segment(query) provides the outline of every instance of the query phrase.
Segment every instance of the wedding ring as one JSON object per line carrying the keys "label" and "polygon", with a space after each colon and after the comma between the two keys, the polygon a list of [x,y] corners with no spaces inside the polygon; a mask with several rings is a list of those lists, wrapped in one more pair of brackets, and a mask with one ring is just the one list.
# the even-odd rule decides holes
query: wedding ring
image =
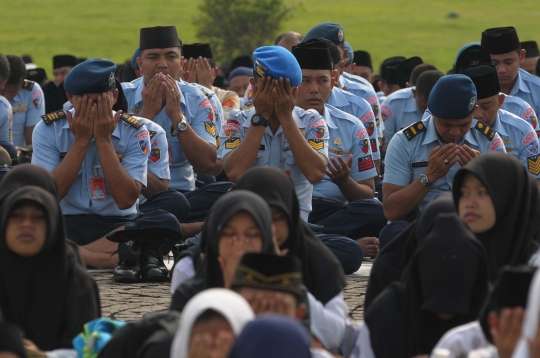
{"label": "wedding ring", "polygon": [[173,87],[172,89],[169,90],[171,91],[175,91]]}
{"label": "wedding ring", "polygon": [[448,159],[444,159],[444,163],[446,164],[450,164],[449,163]]}

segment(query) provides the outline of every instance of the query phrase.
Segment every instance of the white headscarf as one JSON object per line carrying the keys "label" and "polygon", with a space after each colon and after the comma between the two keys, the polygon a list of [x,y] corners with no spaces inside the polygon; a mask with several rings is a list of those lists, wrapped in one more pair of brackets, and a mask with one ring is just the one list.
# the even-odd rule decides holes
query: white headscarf
{"label": "white headscarf", "polygon": [[220,313],[230,325],[235,336],[239,335],[245,325],[255,317],[253,312],[247,301],[240,295],[230,290],[219,288],[205,290],[194,296],[186,305],[184,309],[180,320],[180,324],[174,339],[171,350],[170,358],[187,358],[188,356],[191,333],[194,324],[201,314],[210,309]]}
{"label": "white headscarf", "polygon": [[525,319],[523,324],[521,337],[516,346],[512,358],[527,358],[530,356],[529,351],[529,346],[526,338],[535,339],[537,333],[540,314],[540,270],[537,270],[533,278],[529,291]]}

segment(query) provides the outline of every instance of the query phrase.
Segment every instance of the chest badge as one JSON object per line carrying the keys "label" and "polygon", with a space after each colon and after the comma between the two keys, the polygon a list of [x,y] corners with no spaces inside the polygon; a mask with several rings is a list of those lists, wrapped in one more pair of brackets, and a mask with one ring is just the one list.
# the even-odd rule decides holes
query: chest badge
{"label": "chest badge", "polygon": [[338,145],[336,146],[342,145],[342,141],[341,138],[337,137],[336,139],[335,137],[334,144],[334,145]]}

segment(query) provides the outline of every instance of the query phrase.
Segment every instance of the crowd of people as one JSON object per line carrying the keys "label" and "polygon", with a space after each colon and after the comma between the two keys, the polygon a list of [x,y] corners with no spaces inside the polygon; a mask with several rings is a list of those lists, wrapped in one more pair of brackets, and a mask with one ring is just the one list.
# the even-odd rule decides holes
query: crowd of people
{"label": "crowd of people", "polygon": [[[345,40],[345,29],[336,23],[321,23],[304,35],[292,31],[281,34],[272,46],[262,46],[228,64],[217,67],[209,43],[182,44],[175,26],[140,28],[139,43],[130,60],[120,65],[101,58],[79,59],[72,55],[53,56],[53,80],[27,56],[0,54],[0,357],[200,358],[287,357],[421,358],[465,357],[540,358],[540,202],[540,161],[537,113],[540,109],[539,51],[535,41],[520,42],[514,27],[490,28],[477,35],[481,41],[464,45],[456,54],[454,66],[446,75],[420,58],[396,56],[383,61],[376,76],[368,51],[354,51]],[[170,311],[145,314],[139,321],[126,323],[102,319],[99,290],[88,269],[110,269],[116,283],[171,282]],[[345,275],[357,272],[365,258],[374,259],[365,296],[363,323],[353,320],[344,298]],[[162,258],[174,255],[174,268],[169,271]]]}

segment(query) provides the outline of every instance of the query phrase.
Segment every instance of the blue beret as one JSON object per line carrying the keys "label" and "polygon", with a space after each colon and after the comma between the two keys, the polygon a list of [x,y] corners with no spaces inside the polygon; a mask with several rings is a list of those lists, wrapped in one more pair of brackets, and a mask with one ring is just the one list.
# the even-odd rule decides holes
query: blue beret
{"label": "blue beret", "polygon": [[326,22],[317,25],[314,27],[303,37],[302,42],[307,42],[308,40],[322,38],[328,39],[336,44],[342,44],[345,38],[343,26],[335,23]]}
{"label": "blue beret", "polygon": [[253,77],[253,69],[246,67],[238,67],[236,68],[230,72],[228,79],[228,81],[238,76],[244,76]]}
{"label": "blue beret", "polygon": [[64,90],[72,95],[78,95],[90,93],[101,93],[110,91],[115,85],[115,74],[116,66],[114,62],[102,59],[94,58],[81,63],[74,67],[72,69],[66,77],[64,83]]}
{"label": "blue beret", "polygon": [[139,69],[139,65],[137,63],[137,59],[140,55],[140,47],[138,47],[135,51],[131,59],[131,65],[132,69],[137,70]]}
{"label": "blue beret", "polygon": [[301,69],[296,59],[292,53],[286,49],[280,46],[264,46],[254,50],[253,57],[255,62],[254,69],[261,77],[266,76],[270,76],[275,79],[282,77],[285,79],[289,79],[291,86],[298,86],[302,80],[302,74]]}
{"label": "blue beret", "polygon": [[345,65],[348,65],[353,63],[354,59],[354,53],[352,48],[348,42],[345,42],[344,45],[345,47],[348,51],[347,57],[345,63]]}
{"label": "blue beret", "polygon": [[476,88],[472,80],[467,76],[460,74],[454,74],[441,77],[434,86],[428,98],[428,108],[435,117],[442,119],[462,119],[468,116],[474,111],[477,101],[477,93]]}

